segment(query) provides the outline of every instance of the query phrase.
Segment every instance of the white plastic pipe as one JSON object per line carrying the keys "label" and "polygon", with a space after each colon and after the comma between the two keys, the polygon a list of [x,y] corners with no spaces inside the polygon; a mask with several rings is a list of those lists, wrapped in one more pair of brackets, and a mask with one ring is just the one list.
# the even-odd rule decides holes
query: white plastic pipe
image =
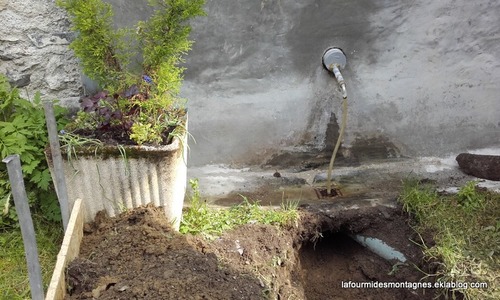
{"label": "white plastic pipe", "polygon": [[406,258],[403,253],[400,252],[388,245],[383,241],[379,239],[375,238],[358,235],[350,235],[351,239],[352,238],[360,244],[368,249],[374,253],[387,260],[397,259],[402,262],[406,262]]}

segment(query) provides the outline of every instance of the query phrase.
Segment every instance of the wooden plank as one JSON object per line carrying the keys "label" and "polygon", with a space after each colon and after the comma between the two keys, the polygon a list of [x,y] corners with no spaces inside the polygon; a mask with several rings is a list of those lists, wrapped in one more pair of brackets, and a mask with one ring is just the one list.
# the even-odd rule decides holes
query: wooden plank
{"label": "wooden plank", "polygon": [[84,215],[83,201],[81,199],[77,199],[74,204],[60,251],[58,255],[56,264],[47,293],[46,300],[62,300],[66,295],[66,286],[65,271],[68,264],[70,262],[78,256],[83,235]]}

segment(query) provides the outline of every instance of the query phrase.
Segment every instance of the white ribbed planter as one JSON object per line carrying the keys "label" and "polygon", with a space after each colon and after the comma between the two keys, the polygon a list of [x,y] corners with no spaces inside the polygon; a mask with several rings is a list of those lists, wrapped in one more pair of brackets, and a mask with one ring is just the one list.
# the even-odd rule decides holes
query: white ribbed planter
{"label": "white ribbed planter", "polygon": [[[83,148],[76,151],[76,156],[67,161],[67,155],[63,153],[65,175],[70,209],[76,199],[81,198],[85,204],[85,222],[91,222],[98,211],[105,210],[109,216],[115,216],[127,209],[131,209],[151,203],[164,209],[166,217],[172,222],[173,228],[178,230],[180,223],[186,187],[187,168],[186,163],[187,154],[186,150],[187,138],[181,143],[176,137],[171,144],[159,147],[141,146],[124,146],[126,154],[126,160],[116,145],[99,147],[97,153],[94,148]],[[53,175],[52,164],[49,163]]]}

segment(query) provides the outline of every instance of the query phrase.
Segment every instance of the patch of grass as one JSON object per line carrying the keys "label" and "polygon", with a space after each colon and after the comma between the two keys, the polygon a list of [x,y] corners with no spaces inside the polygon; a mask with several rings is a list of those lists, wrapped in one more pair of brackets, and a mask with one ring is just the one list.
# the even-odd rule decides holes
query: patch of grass
{"label": "patch of grass", "polygon": [[[468,288],[443,289],[443,293],[451,292],[452,297],[456,297],[456,293],[461,292],[468,299],[500,299],[500,194],[491,192],[477,187],[477,182],[473,181],[467,183],[454,195],[440,195],[433,187],[421,184],[415,180],[406,180],[404,184],[404,188],[399,200],[403,204],[404,210],[414,216],[418,223],[416,230],[420,233],[429,230],[434,233],[435,246],[429,247],[422,242],[423,249],[427,258],[440,261],[441,265],[437,273],[429,276],[436,276],[438,282],[468,283]],[[484,282],[488,284],[488,288],[471,288],[471,283]]]}
{"label": "patch of grass", "polygon": [[[20,229],[13,229],[11,230],[0,231],[0,299],[31,299],[30,293],[28,274],[24,250],[24,246]],[[63,234],[62,225],[55,223],[44,221],[41,217],[33,216],[37,242],[39,258],[43,279],[44,291],[46,292],[50,281],[55,264],[58,251],[62,242]]]}
{"label": "patch of grass", "polygon": [[201,200],[197,180],[189,180],[193,191],[191,198],[191,205],[183,214],[179,231],[185,234],[201,234],[209,238],[219,236],[225,231],[244,224],[253,223],[280,225],[285,225],[297,220],[298,216],[298,202],[289,202],[283,203],[281,209],[265,209],[256,202],[250,202],[246,197],[242,196],[243,202],[240,204],[227,209],[221,209],[209,208],[205,202]]}

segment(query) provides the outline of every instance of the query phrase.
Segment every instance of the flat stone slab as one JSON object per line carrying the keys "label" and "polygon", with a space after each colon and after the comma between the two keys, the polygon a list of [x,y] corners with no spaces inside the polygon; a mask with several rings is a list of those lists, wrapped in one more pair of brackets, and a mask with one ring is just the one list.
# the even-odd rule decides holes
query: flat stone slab
{"label": "flat stone slab", "polygon": [[463,172],[469,175],[484,179],[492,180],[496,181],[500,181],[500,156],[494,155],[484,155],[465,153],[461,153],[456,157],[456,161],[457,161],[460,168]]}

